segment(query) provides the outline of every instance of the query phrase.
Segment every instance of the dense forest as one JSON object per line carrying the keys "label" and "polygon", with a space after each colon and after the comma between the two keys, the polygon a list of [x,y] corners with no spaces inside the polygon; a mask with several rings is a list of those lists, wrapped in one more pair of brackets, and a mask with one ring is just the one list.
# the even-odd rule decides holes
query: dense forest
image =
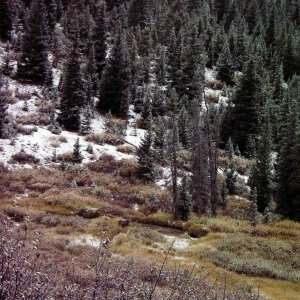
{"label": "dense forest", "polygon": [[[89,0],[0,0],[0,36],[2,56],[0,79],[0,139],[13,141],[20,130],[17,118],[13,118],[9,110],[10,98],[7,81],[22,85],[34,86],[42,90],[42,96],[46,103],[47,130],[58,136],[65,131],[74,133],[90,142],[95,142],[93,127],[97,115],[103,116],[108,134],[118,136],[119,142],[126,141],[126,130],[130,127],[144,132],[138,146],[130,144],[136,157],[136,179],[151,186],[161,178],[162,168],[170,173],[168,189],[171,201],[167,204],[151,194],[149,213],[160,211],[171,213],[173,222],[186,222],[193,216],[215,217],[228,210],[228,197],[238,195],[249,199],[247,218],[253,227],[262,223],[268,223],[271,218],[300,221],[300,0]],[[76,165],[84,165],[80,141],[77,137],[70,162]],[[67,164],[53,149],[51,160],[61,172],[66,172]],[[239,181],[240,178],[246,178],[242,193]],[[28,103],[25,99],[22,111],[28,111]],[[86,152],[93,154],[93,148],[90,143]]]}

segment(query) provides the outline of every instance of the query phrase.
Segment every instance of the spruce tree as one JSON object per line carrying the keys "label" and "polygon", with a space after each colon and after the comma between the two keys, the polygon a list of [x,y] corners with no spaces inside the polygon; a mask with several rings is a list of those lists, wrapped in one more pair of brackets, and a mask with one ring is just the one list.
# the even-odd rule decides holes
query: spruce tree
{"label": "spruce tree", "polygon": [[229,133],[232,138],[234,144],[238,145],[241,153],[247,155],[246,150],[249,138],[251,137],[255,139],[258,133],[258,126],[257,126],[259,118],[258,106],[256,98],[257,92],[258,80],[258,76],[256,72],[256,68],[255,63],[253,57],[249,62],[242,77],[239,85],[233,97],[233,102],[234,106],[231,107],[230,114],[227,116],[230,118],[229,122],[230,126],[227,129]]}
{"label": "spruce tree", "polygon": [[188,177],[184,176],[179,190],[179,198],[178,209],[179,219],[183,220],[184,221],[188,221],[190,214],[191,198],[189,194],[188,195],[187,184],[187,178]]}
{"label": "spruce tree", "polygon": [[59,123],[64,126],[65,129],[70,130],[78,130],[80,127],[80,109],[85,103],[85,93],[84,89],[83,76],[81,71],[79,51],[77,42],[75,42],[73,46],[63,75],[64,79],[63,87],[61,95],[60,108],[60,113],[58,117]]}
{"label": "spruce tree", "polygon": [[97,107],[101,110],[108,112],[110,110],[114,114],[121,116],[127,116],[128,104],[128,97],[129,85],[130,81],[129,77],[128,56],[126,43],[124,38],[124,34],[120,31],[117,35],[115,43],[111,51],[107,64],[104,68],[100,85],[100,98]]}
{"label": "spruce tree", "polygon": [[144,138],[142,138],[140,145],[137,151],[138,161],[138,175],[142,178],[148,181],[152,181],[152,183],[155,179],[155,176],[153,160],[154,160],[153,155],[152,147],[153,139],[151,130],[147,131],[146,132]]}
{"label": "spruce tree", "polygon": [[95,39],[94,47],[96,64],[96,68],[98,76],[98,82],[100,82],[102,77],[102,73],[105,65],[106,51],[106,35],[107,31],[106,12],[106,1],[104,0],[98,0],[96,4],[95,25],[94,33]]}
{"label": "spruce tree", "polygon": [[298,120],[298,124],[296,132],[296,139],[292,150],[291,157],[293,164],[291,167],[291,172],[289,182],[289,194],[290,198],[285,200],[290,202],[284,204],[280,207],[283,214],[291,219],[300,222],[300,184],[299,186],[300,180],[300,124]]}
{"label": "spruce tree", "polygon": [[82,135],[86,135],[92,132],[91,122],[92,114],[91,108],[88,104],[86,107],[84,107],[81,120],[80,129],[80,134]]}
{"label": "spruce tree", "polygon": [[2,74],[0,72],[0,139],[8,138],[10,130],[9,125],[10,122],[8,112],[8,105],[7,98],[3,89],[4,81]]}
{"label": "spruce tree", "polygon": [[79,138],[77,138],[75,144],[74,143],[73,156],[73,162],[76,163],[81,163],[83,159],[80,148],[81,148],[81,146],[79,142]]}
{"label": "spruce tree", "polygon": [[271,200],[272,196],[272,167],[271,152],[272,148],[271,137],[271,131],[270,118],[269,113],[267,109],[267,103],[266,105],[263,123],[261,130],[260,137],[258,141],[258,147],[256,160],[255,165],[253,182],[257,190],[257,204],[259,212],[263,213],[266,208],[269,204]]}
{"label": "spruce tree", "polygon": [[236,169],[234,163],[231,161],[230,160],[225,170],[226,180],[225,179],[226,184],[226,188],[227,188],[229,194],[231,195],[235,194],[236,190],[236,186],[237,176]]}
{"label": "spruce tree", "polygon": [[12,17],[11,4],[10,6],[11,0],[1,0],[0,3],[0,39],[6,41],[10,39],[10,32],[12,29]]}
{"label": "spruce tree", "polygon": [[231,55],[227,39],[226,38],[224,43],[222,51],[217,62],[217,68],[218,72],[217,77],[218,79],[227,83],[227,84],[231,84],[233,83],[234,69]]}
{"label": "spruce tree", "polygon": [[256,186],[255,188],[251,190],[250,201],[250,218],[251,224],[252,226],[256,226],[257,222],[257,193]]}
{"label": "spruce tree", "polygon": [[280,149],[278,155],[276,168],[277,190],[275,199],[277,203],[277,212],[287,217],[293,216],[291,201],[293,201],[294,196],[292,192],[291,185],[292,181],[291,180],[291,174],[296,174],[295,167],[297,166],[294,161],[295,157],[294,156],[296,136],[297,118],[297,112],[293,109],[291,104],[287,104],[288,112],[286,116],[286,125],[282,129],[284,134],[281,134],[282,138],[280,142]]}
{"label": "spruce tree", "polygon": [[49,46],[48,43],[48,34],[46,12],[45,6],[41,0],[33,0],[30,7],[29,16],[26,22],[20,61],[18,63],[18,70],[17,75],[21,80],[32,83],[52,85],[52,73],[50,63],[48,57]]}

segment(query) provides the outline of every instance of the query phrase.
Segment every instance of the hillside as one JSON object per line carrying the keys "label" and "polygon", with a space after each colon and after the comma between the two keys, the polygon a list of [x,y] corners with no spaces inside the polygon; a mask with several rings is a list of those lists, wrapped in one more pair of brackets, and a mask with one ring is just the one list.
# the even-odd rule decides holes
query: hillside
{"label": "hillside", "polygon": [[254,1],[128,0],[115,1],[105,0],[0,0],[0,299],[233,299],[278,299],[297,300],[300,288],[300,180],[300,118],[300,67],[299,63],[300,35],[299,3],[292,1]]}

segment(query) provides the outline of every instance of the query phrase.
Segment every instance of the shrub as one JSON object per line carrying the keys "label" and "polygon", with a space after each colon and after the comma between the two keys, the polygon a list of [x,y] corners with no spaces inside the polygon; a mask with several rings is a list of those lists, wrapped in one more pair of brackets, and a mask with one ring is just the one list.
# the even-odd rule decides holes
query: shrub
{"label": "shrub", "polygon": [[270,238],[266,239],[262,238],[256,238],[243,234],[238,234],[229,234],[216,244],[217,251],[212,251],[205,254],[206,257],[210,258],[213,262],[232,271],[249,275],[270,277],[273,278],[288,280],[300,280],[300,257],[296,245],[285,241]]}
{"label": "shrub", "polygon": [[116,146],[122,145],[124,142],[125,141],[118,136],[118,135],[111,133],[104,132],[106,133],[96,134],[91,134],[87,136],[86,136],[85,140],[88,142],[91,142],[100,145],[107,144],[111,145]]}
{"label": "shrub", "polygon": [[36,127],[26,127],[18,125],[17,124],[16,129],[17,133],[24,135],[31,135],[33,133],[38,131],[38,128]]}
{"label": "shrub", "polygon": [[5,208],[4,211],[8,217],[10,217],[13,221],[18,222],[23,222],[26,216],[26,215],[23,211],[18,208]]}
{"label": "shrub", "polygon": [[214,104],[219,103],[219,98],[220,98],[218,94],[215,93],[211,93],[206,95],[206,99],[209,104]]}
{"label": "shrub", "polygon": [[197,224],[191,225],[193,226],[188,227],[188,233],[191,237],[198,238],[206,236],[209,232],[209,230],[205,227],[203,225]]}
{"label": "shrub", "polygon": [[130,160],[128,160],[124,159],[120,161],[120,163],[119,172],[120,176],[125,177],[133,177],[137,176],[138,172],[138,167],[136,163],[134,161]]}
{"label": "shrub", "polygon": [[112,155],[102,155],[97,161],[90,163],[87,165],[90,170],[99,173],[113,173],[117,171],[118,169],[118,163]]}
{"label": "shrub", "polygon": [[85,208],[87,209],[83,209],[79,210],[78,215],[84,218],[89,219],[98,218],[100,215],[100,211],[99,213],[98,209],[92,208]]}
{"label": "shrub", "polygon": [[117,147],[117,151],[122,153],[129,154],[134,154],[135,152],[135,148],[133,146],[125,144],[124,144],[122,145],[121,145]]}
{"label": "shrub", "polygon": [[22,100],[30,100],[31,96],[32,95],[28,92],[22,92],[16,91],[15,96],[17,99]]}
{"label": "shrub", "polygon": [[25,163],[34,164],[39,163],[40,160],[33,155],[32,154],[28,154],[23,150],[20,151],[20,152],[16,154],[11,157],[13,161],[15,161],[21,164],[27,164]]}
{"label": "shrub", "polygon": [[212,80],[214,81],[210,81],[206,82],[206,85],[210,88],[214,90],[221,90],[223,89],[225,84],[222,81],[218,80]]}
{"label": "shrub", "polygon": [[54,227],[56,227],[60,222],[59,218],[56,216],[52,214],[40,214],[34,218],[34,221],[35,223],[44,225],[49,228]]}
{"label": "shrub", "polygon": [[57,155],[57,159],[58,161],[62,161],[69,162],[69,163],[73,162],[73,152],[71,151],[67,151],[67,152]]}

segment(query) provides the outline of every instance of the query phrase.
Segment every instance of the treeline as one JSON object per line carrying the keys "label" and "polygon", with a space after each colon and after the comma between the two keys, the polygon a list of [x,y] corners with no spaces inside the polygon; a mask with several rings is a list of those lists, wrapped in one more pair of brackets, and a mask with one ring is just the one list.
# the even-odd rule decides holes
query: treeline
{"label": "treeline", "polygon": [[[187,218],[190,202],[187,190],[191,190],[193,209],[199,213],[215,214],[220,201],[222,188],[218,186],[216,162],[219,148],[226,148],[229,156],[238,154],[256,160],[251,171],[250,184],[256,195],[259,211],[264,212],[268,207],[272,198],[276,199],[278,212],[290,218],[300,220],[300,132],[299,128],[300,38],[300,2],[291,0],[269,1],[206,0],[133,0],[129,1],[95,0],[52,0],[12,1],[0,0],[0,36],[2,40],[9,41],[3,73],[21,81],[47,85],[49,98],[59,110],[58,114],[53,110],[53,128],[63,127],[87,135],[94,109],[127,119],[130,106],[142,116],[141,127],[148,130],[139,152],[140,175],[148,180],[154,180],[153,163],[159,157],[168,157],[172,175],[175,217]],[[209,105],[205,93],[205,67],[216,67],[218,80],[222,83],[223,93],[230,98],[227,103],[222,102],[217,106]],[[184,180],[183,187],[177,187],[177,161],[178,149],[185,149],[191,152],[191,180]],[[53,87],[52,67],[63,70],[58,90]],[[17,73],[12,69],[10,52],[18,53]],[[226,173],[228,178],[234,179],[235,169],[230,161]],[[226,188],[233,192],[229,181]]]}

